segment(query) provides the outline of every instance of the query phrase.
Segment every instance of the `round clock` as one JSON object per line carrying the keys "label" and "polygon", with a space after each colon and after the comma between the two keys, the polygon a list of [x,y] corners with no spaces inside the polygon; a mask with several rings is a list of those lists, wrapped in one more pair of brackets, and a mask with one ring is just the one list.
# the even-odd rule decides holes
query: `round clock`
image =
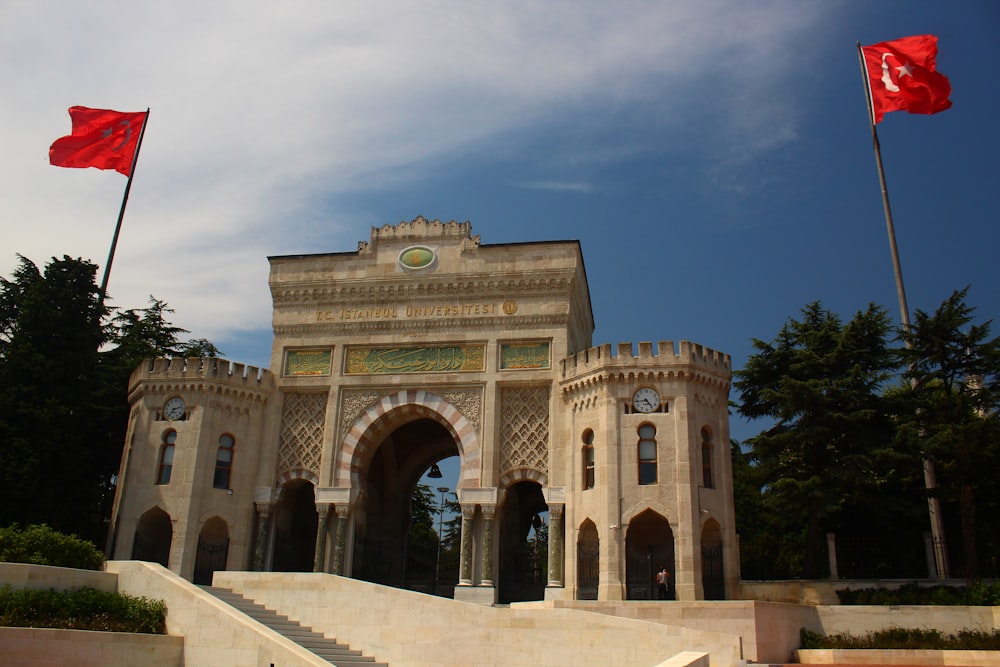
{"label": "round clock", "polygon": [[166,401],[163,408],[163,414],[168,420],[173,421],[181,419],[185,413],[185,403],[183,399],[179,397],[174,397]]}
{"label": "round clock", "polygon": [[650,413],[656,410],[660,404],[660,399],[659,394],[653,389],[648,387],[644,387],[637,390],[632,397],[632,406],[639,412],[646,413]]}

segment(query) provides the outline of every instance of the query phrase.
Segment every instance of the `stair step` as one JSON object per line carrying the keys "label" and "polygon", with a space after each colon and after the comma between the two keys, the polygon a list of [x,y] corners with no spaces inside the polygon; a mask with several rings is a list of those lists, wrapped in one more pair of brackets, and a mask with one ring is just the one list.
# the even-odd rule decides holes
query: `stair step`
{"label": "stair step", "polygon": [[334,638],[330,638],[259,604],[252,600],[230,590],[211,586],[201,586],[202,589],[251,618],[275,631],[338,667],[349,667],[353,665],[365,667],[388,667],[387,663],[375,662],[374,658],[366,656],[344,644],[338,643]]}

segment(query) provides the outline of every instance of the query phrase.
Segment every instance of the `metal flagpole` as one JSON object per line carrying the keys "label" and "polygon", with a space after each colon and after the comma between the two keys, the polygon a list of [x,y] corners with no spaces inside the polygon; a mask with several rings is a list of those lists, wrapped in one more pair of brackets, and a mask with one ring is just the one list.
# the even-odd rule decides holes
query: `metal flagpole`
{"label": "metal flagpole", "polygon": [[[876,162],[880,185],[901,318],[904,329],[909,333],[911,326],[893,222],[874,114],[870,80],[860,40],[857,44],[859,58],[865,89],[865,94]],[[928,509],[934,552],[937,579],[950,578],[950,571],[944,539],[944,528],[939,499],[928,493]],[[923,467],[925,488],[928,492],[937,488],[935,465],[931,459],[923,459]],[[909,347],[910,343],[906,341],[905,346]]]}
{"label": "metal flagpole", "polygon": [[146,126],[149,116],[150,110],[148,107],[141,127],[132,161],[126,186],[124,191],[123,198],[112,241],[99,290],[99,301],[98,305],[99,311],[103,310],[110,273],[122,224],[126,206]]}

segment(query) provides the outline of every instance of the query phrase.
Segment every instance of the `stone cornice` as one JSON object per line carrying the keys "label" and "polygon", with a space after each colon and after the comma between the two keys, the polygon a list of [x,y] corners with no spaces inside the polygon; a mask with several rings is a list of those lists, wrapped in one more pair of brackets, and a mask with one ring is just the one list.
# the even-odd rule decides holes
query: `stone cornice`
{"label": "stone cornice", "polygon": [[662,341],[656,345],[648,342],[639,343],[637,356],[631,343],[619,343],[616,354],[609,343],[566,357],[560,364],[562,369],[561,392],[565,400],[573,400],[574,395],[588,392],[602,385],[615,384],[655,384],[673,381],[691,382],[728,395],[731,378],[731,359],[727,355],[688,341],[680,341],[676,352],[672,341]]}
{"label": "stone cornice", "polygon": [[395,320],[373,320],[369,321],[353,320],[342,322],[322,322],[303,324],[275,325],[273,329],[274,336],[298,336],[309,335],[348,336],[366,333],[370,334],[390,332],[396,333],[442,331],[492,330],[497,328],[498,321],[502,321],[505,329],[560,327],[565,326],[569,317],[564,314],[549,315],[507,316],[500,320],[496,317]]}
{"label": "stone cornice", "polygon": [[233,401],[253,403],[266,403],[275,386],[273,377],[268,370],[212,358],[173,359],[160,358],[143,361],[130,376],[128,400],[132,404],[146,394],[193,393],[203,393]]}
{"label": "stone cornice", "polygon": [[528,277],[506,279],[480,278],[461,280],[454,279],[419,283],[370,279],[331,286],[328,282],[321,280],[314,281],[284,282],[279,285],[272,285],[272,299],[275,306],[299,304],[334,304],[402,302],[411,302],[423,299],[461,298],[470,299],[481,298],[486,295],[509,297],[514,296],[542,297],[567,294],[572,287],[572,277],[566,270],[534,272]]}
{"label": "stone cornice", "polygon": [[229,385],[222,383],[191,380],[174,380],[155,380],[143,381],[133,387],[129,393],[128,400],[130,406],[146,395],[163,395],[165,399],[169,394],[206,394],[232,402],[243,402],[253,404],[266,404],[271,392],[270,390],[253,390]]}
{"label": "stone cornice", "polygon": [[635,369],[629,370],[616,368],[612,370],[597,371],[586,376],[562,383],[560,390],[564,400],[571,401],[575,397],[602,387],[621,384],[625,385],[658,384],[677,381],[697,384],[728,395],[730,384],[728,379],[693,368],[649,369]]}

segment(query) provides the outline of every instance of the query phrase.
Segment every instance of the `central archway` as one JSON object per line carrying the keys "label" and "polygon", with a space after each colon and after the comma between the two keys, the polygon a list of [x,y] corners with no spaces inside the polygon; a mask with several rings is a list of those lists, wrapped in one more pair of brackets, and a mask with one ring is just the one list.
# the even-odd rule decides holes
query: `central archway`
{"label": "central archway", "polygon": [[[438,490],[418,483],[430,465],[459,454],[458,446],[451,431],[435,419],[399,412],[392,415],[399,419],[408,415],[409,421],[394,421],[395,428],[383,425],[384,438],[368,447],[369,458],[359,477],[364,480],[362,499],[356,515],[352,577],[382,584],[427,592],[449,593],[457,582],[457,570],[439,581],[439,525],[435,526]],[[453,480],[445,490],[450,490]]]}

